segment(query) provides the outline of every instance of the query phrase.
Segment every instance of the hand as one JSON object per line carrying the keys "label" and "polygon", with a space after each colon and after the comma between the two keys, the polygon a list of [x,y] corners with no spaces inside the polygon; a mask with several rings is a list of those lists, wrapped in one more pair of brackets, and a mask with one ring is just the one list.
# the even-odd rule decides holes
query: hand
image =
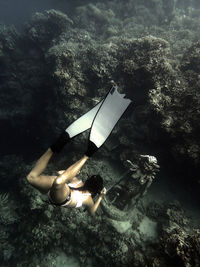
{"label": "hand", "polygon": [[106,195],[107,190],[106,189],[105,187],[101,190],[100,195],[102,196]]}

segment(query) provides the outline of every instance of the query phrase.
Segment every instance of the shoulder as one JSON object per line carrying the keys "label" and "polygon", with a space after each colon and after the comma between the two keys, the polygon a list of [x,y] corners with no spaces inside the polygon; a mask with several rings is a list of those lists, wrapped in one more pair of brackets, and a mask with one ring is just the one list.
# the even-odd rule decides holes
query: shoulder
{"label": "shoulder", "polygon": [[83,205],[89,208],[92,207],[93,207],[94,203],[94,202],[91,196],[88,196],[87,199],[86,198],[83,202]]}

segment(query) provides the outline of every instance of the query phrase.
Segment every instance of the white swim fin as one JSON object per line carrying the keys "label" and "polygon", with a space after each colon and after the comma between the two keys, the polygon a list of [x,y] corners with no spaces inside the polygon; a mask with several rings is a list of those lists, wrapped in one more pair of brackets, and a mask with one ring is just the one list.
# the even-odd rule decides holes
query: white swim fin
{"label": "white swim fin", "polygon": [[85,131],[90,128],[95,117],[97,112],[104,100],[102,100],[95,106],[90,110],[75,121],[66,128],[60,135],[57,139],[50,147],[53,152],[55,152],[59,153],[65,145],[66,144],[74,137]]}
{"label": "white swim fin", "polygon": [[67,128],[65,131],[69,136],[71,138],[85,131],[90,128],[91,128],[93,121],[100,107],[104,100],[102,100],[94,107],[90,110],[75,121],[69,126]]}
{"label": "white swim fin", "polygon": [[113,86],[102,103],[97,112],[93,122],[92,125],[89,138],[88,151],[87,149],[86,155],[90,156],[100,147],[101,147],[108,137],[112,131],[114,127],[121,117],[132,101],[129,99],[125,99],[125,94],[120,94],[117,90],[117,86]]}

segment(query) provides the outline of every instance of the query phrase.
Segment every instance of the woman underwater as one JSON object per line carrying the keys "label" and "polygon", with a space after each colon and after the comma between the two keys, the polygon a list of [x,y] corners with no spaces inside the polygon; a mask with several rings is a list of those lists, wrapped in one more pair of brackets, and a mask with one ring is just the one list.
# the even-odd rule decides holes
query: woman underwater
{"label": "woman underwater", "polygon": [[[71,207],[71,208],[85,206],[91,214],[95,213],[103,197],[106,193],[106,189],[103,186],[103,182],[102,178],[98,175],[91,176],[85,183],[75,177],[80,171],[84,164],[85,164],[89,157],[85,155],[78,161],[65,170],[57,172],[60,174],[57,176],[53,176],[41,175],[46,168],[49,161],[53,154],[51,147],[40,157],[35,166],[28,175],[27,179],[30,184],[41,192],[48,194],[50,203],[56,206]],[[98,200],[94,204],[93,198],[98,192],[99,194]]]}
{"label": "woman underwater", "polygon": [[[106,188],[103,187],[103,179],[98,175],[93,175],[84,183],[76,177],[86,162],[98,149],[105,141],[120,118],[131,102],[129,99],[124,99],[125,95],[119,94],[117,90],[117,86],[113,86],[104,99],[93,108],[70,125],[41,157],[40,157],[35,166],[27,176],[27,179],[30,184],[41,192],[48,194],[50,203],[56,206],[76,208],[83,206],[85,206],[91,214],[95,214],[96,211],[103,197],[106,193]],[[83,132],[91,127],[88,148],[84,156],[68,168],[66,170],[60,171],[58,176],[48,176],[42,174],[46,168],[49,161],[54,153],[60,152],[64,145],[70,141],[75,136]],[[100,194],[96,202],[93,201],[93,197],[97,194]]]}

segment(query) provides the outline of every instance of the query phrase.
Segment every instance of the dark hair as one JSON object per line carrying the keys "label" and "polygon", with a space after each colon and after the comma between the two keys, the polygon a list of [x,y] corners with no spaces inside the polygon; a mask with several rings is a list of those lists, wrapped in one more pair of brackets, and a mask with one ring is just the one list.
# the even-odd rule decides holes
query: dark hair
{"label": "dark hair", "polygon": [[96,196],[96,194],[100,194],[100,193],[103,188],[103,180],[101,176],[99,175],[92,175],[91,177],[87,179],[82,187],[77,188],[73,188],[73,189],[81,191],[85,191],[86,190],[90,192],[93,198],[94,197]]}

